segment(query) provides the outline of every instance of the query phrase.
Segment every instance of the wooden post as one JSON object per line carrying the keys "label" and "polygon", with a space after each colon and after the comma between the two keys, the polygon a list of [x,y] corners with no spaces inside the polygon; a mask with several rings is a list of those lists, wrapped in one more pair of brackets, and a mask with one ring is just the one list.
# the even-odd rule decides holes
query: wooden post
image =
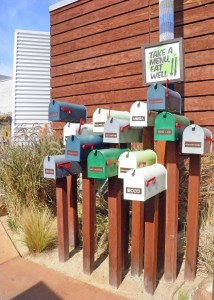
{"label": "wooden post", "polygon": [[[129,201],[123,201],[123,195],[121,192],[122,210],[122,217],[121,215],[122,221],[122,264],[122,270],[125,271],[128,267],[129,269],[129,230],[130,226],[129,213],[130,205]],[[128,148],[131,149],[131,143],[121,143],[120,146],[121,150],[122,149]]]}
{"label": "wooden post", "polygon": [[90,275],[94,269],[94,262],[95,242],[95,236],[96,214],[96,203],[95,184],[95,180],[87,178],[87,169],[85,165],[82,169],[82,225],[83,247],[83,269],[84,273]]}
{"label": "wooden post", "polygon": [[[143,256],[144,234],[144,203],[139,201],[133,201],[132,204],[132,239],[131,260],[131,274],[134,276],[140,276],[142,272],[143,264]],[[154,128],[152,127],[145,127],[143,130],[143,148],[144,150],[149,149],[154,149]]]}
{"label": "wooden post", "polygon": [[122,196],[121,198],[122,190],[122,181],[116,177],[110,177],[108,180],[108,202],[109,224],[109,282],[112,286],[117,288],[122,282],[122,224]]}
{"label": "wooden post", "polygon": [[197,252],[198,245],[199,225],[199,210],[200,188],[200,177],[201,159],[201,155],[193,154],[190,155],[189,170],[189,175],[188,198],[188,211],[187,228],[186,247],[185,268],[185,272],[184,274],[185,280],[189,280],[191,281],[195,279],[196,272]]}
{"label": "wooden post", "polygon": [[168,142],[167,144],[166,167],[167,165],[167,180],[166,203],[166,220],[165,243],[165,271],[164,276],[166,281],[173,281],[176,279],[177,265],[177,254],[178,232],[178,209],[179,187],[179,178],[178,155],[178,142]]}
{"label": "wooden post", "polygon": [[[165,245],[165,226],[166,220],[165,222],[166,212],[166,191],[164,191],[159,194],[159,212],[158,217],[159,215],[158,228],[158,248],[157,269],[160,274],[163,274],[164,270],[164,265]],[[166,145],[167,145],[166,141],[157,141],[156,147],[157,155],[157,162],[163,165],[166,166]]]}
{"label": "wooden post", "polygon": [[62,178],[56,179],[56,190],[57,210],[57,215],[58,235],[58,248],[59,260],[60,262],[64,262],[69,259],[69,246],[68,225],[68,207],[67,188],[66,177]]}
{"label": "wooden post", "polygon": [[67,176],[67,186],[68,206],[68,215],[69,235],[69,242],[70,246],[74,248],[77,246],[78,242],[78,219],[77,200],[77,175],[73,175],[71,176]]}
{"label": "wooden post", "polygon": [[144,268],[144,284],[145,290],[149,293],[153,295],[156,287],[157,262],[157,253],[158,231],[158,213],[159,199],[159,195],[157,195],[152,198],[147,200],[145,203],[145,235]]}

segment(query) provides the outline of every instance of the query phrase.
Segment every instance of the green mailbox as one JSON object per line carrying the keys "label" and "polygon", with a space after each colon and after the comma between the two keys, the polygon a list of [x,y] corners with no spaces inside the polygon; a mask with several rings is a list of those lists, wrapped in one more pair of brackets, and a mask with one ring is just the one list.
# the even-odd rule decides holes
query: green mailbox
{"label": "green mailbox", "polygon": [[159,113],[155,120],[154,136],[154,140],[174,141],[181,140],[182,138],[182,134],[185,128],[190,125],[190,122],[188,118],[184,116],[177,115],[167,112],[163,112]]}
{"label": "green mailbox", "polygon": [[110,177],[117,176],[118,174],[118,160],[120,155],[125,152],[130,150],[128,148],[124,149],[112,148],[108,149],[96,150],[91,151],[89,155],[88,154],[87,164],[88,174],[88,178],[102,179],[106,179]]}

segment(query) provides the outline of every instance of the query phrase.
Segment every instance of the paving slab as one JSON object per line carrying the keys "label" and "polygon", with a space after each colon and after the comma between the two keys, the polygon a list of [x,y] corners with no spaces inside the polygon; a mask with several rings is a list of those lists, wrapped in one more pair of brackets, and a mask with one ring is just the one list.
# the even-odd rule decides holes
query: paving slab
{"label": "paving slab", "polygon": [[62,299],[65,300],[78,300],[82,299],[87,300],[121,300],[128,299],[120,296],[74,279],[42,266],[26,260],[22,258],[15,258],[0,265],[0,300],[42,300],[40,299],[48,300]]}
{"label": "paving slab", "polygon": [[14,258],[19,257],[19,254],[16,249],[7,233],[4,228],[1,222],[0,223],[0,264],[1,264],[9,260]]}

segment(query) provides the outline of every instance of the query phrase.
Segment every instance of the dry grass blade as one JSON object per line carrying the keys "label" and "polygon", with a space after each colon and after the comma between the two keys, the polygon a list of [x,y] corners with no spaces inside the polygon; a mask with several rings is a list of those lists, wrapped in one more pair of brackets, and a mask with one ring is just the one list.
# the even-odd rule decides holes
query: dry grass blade
{"label": "dry grass blade", "polygon": [[31,253],[39,253],[47,249],[49,249],[56,245],[57,239],[57,231],[56,220],[53,216],[48,208],[44,208],[40,210],[33,208],[29,208],[24,210],[22,214],[20,224],[21,222],[21,229],[23,233],[23,241],[27,246]]}

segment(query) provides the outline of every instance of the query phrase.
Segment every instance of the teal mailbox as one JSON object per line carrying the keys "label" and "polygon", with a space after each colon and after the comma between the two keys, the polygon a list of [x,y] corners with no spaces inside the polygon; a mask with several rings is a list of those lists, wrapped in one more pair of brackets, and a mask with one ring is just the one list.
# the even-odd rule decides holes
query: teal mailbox
{"label": "teal mailbox", "polygon": [[49,121],[55,121],[62,122],[60,121],[67,122],[79,123],[82,121],[86,122],[87,114],[86,108],[84,105],[80,105],[69,103],[62,102],[54,100],[52,100],[49,105],[48,117]]}
{"label": "teal mailbox", "polygon": [[83,136],[77,135],[79,136],[72,135],[67,138],[66,143],[66,159],[79,162],[86,161],[87,159],[88,154],[94,149],[98,149],[103,148],[103,139],[101,136],[95,135],[89,135]]}

